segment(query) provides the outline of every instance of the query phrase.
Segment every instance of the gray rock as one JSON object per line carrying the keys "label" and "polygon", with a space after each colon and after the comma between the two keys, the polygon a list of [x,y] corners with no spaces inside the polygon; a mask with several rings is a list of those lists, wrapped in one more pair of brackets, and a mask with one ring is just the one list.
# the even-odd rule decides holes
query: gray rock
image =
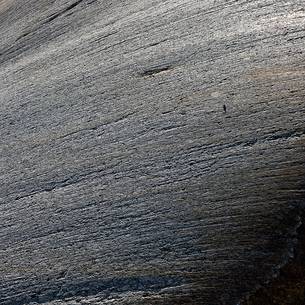
{"label": "gray rock", "polygon": [[0,184],[0,305],[39,304],[120,304],[145,305],[198,304],[207,305],[236,304],[245,296],[274,275],[292,253],[295,235],[304,201],[305,153],[304,90],[305,1],[247,0],[243,1],[211,0],[152,0],[73,0],[0,0]]}

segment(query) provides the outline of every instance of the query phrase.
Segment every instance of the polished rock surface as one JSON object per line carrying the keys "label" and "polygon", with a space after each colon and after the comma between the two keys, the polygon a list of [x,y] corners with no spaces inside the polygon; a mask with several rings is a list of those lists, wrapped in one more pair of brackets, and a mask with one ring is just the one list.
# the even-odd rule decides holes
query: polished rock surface
{"label": "polished rock surface", "polygon": [[0,0],[0,301],[0,305],[45,304],[93,304],[172,305],[179,304],[214,305],[234,305],[259,285],[272,277],[291,255],[304,203],[305,86],[305,6],[304,1],[248,0],[170,0],[77,0]]}

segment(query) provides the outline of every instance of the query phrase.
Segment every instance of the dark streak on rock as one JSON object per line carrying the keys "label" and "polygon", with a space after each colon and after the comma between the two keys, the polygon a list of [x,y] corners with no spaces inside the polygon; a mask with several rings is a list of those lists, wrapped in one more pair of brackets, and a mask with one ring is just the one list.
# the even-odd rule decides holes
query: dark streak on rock
{"label": "dark streak on rock", "polygon": [[145,77],[146,76],[153,76],[161,73],[164,72],[170,71],[172,68],[172,66],[170,65],[167,65],[163,66],[158,66],[148,69],[141,73],[141,76]]}
{"label": "dark streak on rock", "polygon": [[70,5],[61,11],[48,17],[46,21],[43,23],[48,23],[63,15],[77,6],[85,0],[78,0],[74,2]]}
{"label": "dark streak on rock", "polygon": [[77,296],[80,297],[92,296],[102,292],[103,299],[107,299],[112,294],[117,294],[127,292],[136,292],[147,293],[158,292],[165,288],[178,286],[188,282],[184,279],[177,276],[151,276],[99,279],[92,278],[88,280],[76,279],[78,278],[73,279],[73,271],[68,270],[62,273],[61,279],[49,279],[44,282],[37,283],[34,281],[28,291],[28,295],[20,295],[12,299],[8,296],[4,296],[1,304],[10,305],[23,305],[31,302],[35,302],[35,304],[43,304],[58,299],[66,299]]}

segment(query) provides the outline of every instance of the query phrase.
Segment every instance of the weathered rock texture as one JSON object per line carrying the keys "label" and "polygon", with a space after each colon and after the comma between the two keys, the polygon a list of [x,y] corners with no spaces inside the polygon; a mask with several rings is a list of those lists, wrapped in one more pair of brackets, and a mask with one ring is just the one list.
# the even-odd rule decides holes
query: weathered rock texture
{"label": "weathered rock texture", "polygon": [[123,304],[164,305],[181,304],[208,305],[235,304],[259,285],[270,278],[286,261],[293,246],[293,241],[304,199],[305,89],[305,5],[303,0],[284,1],[272,0],[73,0],[0,0],[0,233],[0,305],[38,304]]}

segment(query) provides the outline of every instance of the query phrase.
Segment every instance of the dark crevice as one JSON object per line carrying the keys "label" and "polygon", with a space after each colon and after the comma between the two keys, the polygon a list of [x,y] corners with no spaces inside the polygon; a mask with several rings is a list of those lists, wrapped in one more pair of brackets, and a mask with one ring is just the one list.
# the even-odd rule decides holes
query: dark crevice
{"label": "dark crevice", "polygon": [[287,39],[287,41],[293,41],[303,39],[305,38],[305,36],[298,36],[300,37],[296,37]]}
{"label": "dark crevice", "polygon": [[82,2],[85,0],[79,0],[75,2],[70,5],[61,11],[57,13],[50,16],[44,23],[45,24],[50,22],[66,13],[71,10],[77,6]]}
{"label": "dark crevice", "polygon": [[299,130],[301,129],[295,129],[297,130],[292,130],[288,131],[278,134],[271,135],[266,138],[267,141],[283,140],[287,140],[291,138],[298,137],[299,137],[305,134],[305,129]]}
{"label": "dark crevice", "polygon": [[[237,150],[254,147],[255,145],[262,144],[266,144],[266,141],[270,141],[270,144],[275,141],[283,140],[286,141],[292,140],[296,140],[304,136],[305,136],[305,130],[299,129],[294,130],[285,132],[271,135],[266,135],[262,137],[253,138],[245,141],[241,141],[231,142],[219,144],[198,144],[193,146],[188,149],[188,154],[192,154],[201,151],[206,151],[206,152],[210,151],[214,154],[218,151],[223,151],[232,149]],[[177,152],[176,158],[181,158],[181,153]]]}
{"label": "dark crevice", "polygon": [[138,47],[138,48],[133,49],[133,51],[139,51],[137,50],[147,49],[151,47],[157,46],[169,40],[170,39],[163,39],[163,40],[150,43],[150,44]]}
{"label": "dark crevice", "polygon": [[136,110],[135,112],[127,113],[116,119],[112,121],[108,122],[107,122],[90,127],[77,130],[61,136],[55,139],[56,140],[69,138],[72,136],[85,132],[91,132],[97,130],[101,128],[106,127],[113,124],[119,123],[125,120],[129,117],[135,114],[136,114]]}
{"label": "dark crevice", "polygon": [[[104,177],[111,175],[115,173],[114,168],[118,166],[121,162],[120,160],[110,166],[104,166],[93,170],[81,173],[76,173],[72,174],[68,177],[61,180],[55,181],[46,182],[38,188],[34,188],[27,190],[23,189],[23,195],[20,191],[21,195],[15,196],[16,201],[33,196],[38,194],[47,192],[51,192],[57,189],[77,184],[85,180],[90,179],[95,179],[98,175],[102,175]],[[12,193],[7,195],[9,196],[14,194]]]}
{"label": "dark crevice", "polygon": [[31,34],[31,32],[28,32],[24,33],[17,38],[15,42],[17,42],[21,39]]}
{"label": "dark crevice", "polygon": [[175,130],[182,127],[184,127],[187,125],[170,125],[168,126],[163,127],[159,130],[162,131],[168,131]]}
{"label": "dark crevice", "polygon": [[149,44],[147,47],[151,47],[156,46],[164,42],[168,41],[168,39],[163,39],[163,40]]}
{"label": "dark crevice", "polygon": [[166,65],[164,66],[160,66],[154,67],[150,69],[148,69],[141,73],[141,76],[151,76],[164,72],[168,71],[172,69],[172,66],[170,65]]}
{"label": "dark crevice", "polygon": [[107,38],[118,33],[120,31],[113,31],[111,32],[106,34],[102,36],[101,36],[94,40],[94,42],[98,42],[97,43],[102,41]]}
{"label": "dark crevice", "polygon": [[247,141],[240,141],[233,143],[229,143],[226,145],[219,145],[223,148],[230,148],[242,146],[243,147],[250,147],[256,144],[260,143],[264,143],[269,141],[288,140],[296,138],[298,138],[305,135],[305,130],[301,129],[294,129],[296,130],[291,130],[280,133],[277,133],[270,135],[265,136],[261,138],[254,138]]}
{"label": "dark crevice", "polygon": [[38,189],[30,191],[28,194],[17,196],[15,198],[16,201],[22,199],[31,197],[38,194],[47,192],[51,192],[59,188],[61,188],[77,184],[82,181],[86,179],[87,179],[93,175],[97,175],[108,169],[102,168],[102,169],[98,169],[93,171],[81,174],[76,174],[69,177],[60,181],[52,181],[50,182]]}

